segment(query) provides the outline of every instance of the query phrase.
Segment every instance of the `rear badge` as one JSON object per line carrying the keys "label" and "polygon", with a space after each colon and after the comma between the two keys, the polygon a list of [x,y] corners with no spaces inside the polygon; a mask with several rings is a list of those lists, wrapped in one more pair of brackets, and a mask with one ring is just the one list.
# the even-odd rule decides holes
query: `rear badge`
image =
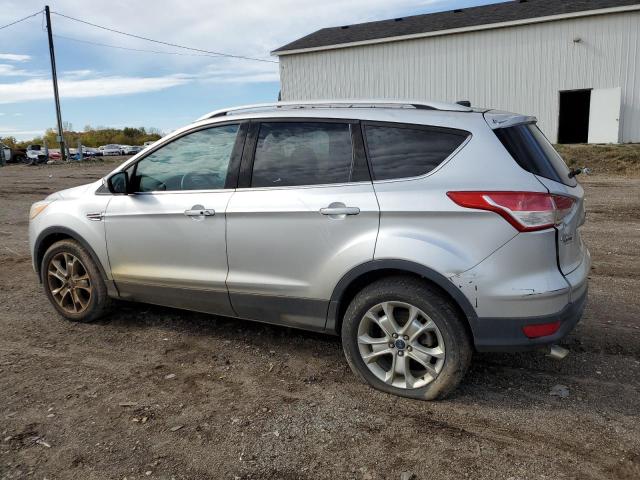
{"label": "rear badge", "polygon": [[568,243],[572,241],[574,237],[573,234],[569,234],[565,233],[566,234],[562,234],[561,239],[564,244]]}

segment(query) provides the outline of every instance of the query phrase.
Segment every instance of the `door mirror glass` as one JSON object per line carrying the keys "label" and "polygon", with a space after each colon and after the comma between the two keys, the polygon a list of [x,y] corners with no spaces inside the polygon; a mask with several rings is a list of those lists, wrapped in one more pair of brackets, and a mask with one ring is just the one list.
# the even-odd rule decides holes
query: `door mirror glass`
{"label": "door mirror glass", "polygon": [[107,186],[109,191],[114,194],[127,194],[129,191],[129,183],[128,174],[125,170],[114,174],[107,179]]}

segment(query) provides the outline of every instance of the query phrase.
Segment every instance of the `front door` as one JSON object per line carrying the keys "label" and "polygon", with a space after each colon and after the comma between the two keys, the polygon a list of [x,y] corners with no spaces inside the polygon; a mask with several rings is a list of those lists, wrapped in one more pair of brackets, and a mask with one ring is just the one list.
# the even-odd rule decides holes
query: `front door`
{"label": "front door", "polygon": [[[320,121],[309,119],[303,121],[265,121],[253,125],[245,151],[255,151],[252,170],[249,174],[250,182],[233,195],[227,209],[227,232],[229,265],[230,269],[227,282],[233,307],[240,317],[319,330],[324,328],[329,302],[333,289],[344,274],[356,266],[372,260],[379,223],[378,204],[368,172],[362,148],[353,148],[353,142],[361,141],[358,123]],[[243,171],[246,164],[246,156],[243,160]]]}
{"label": "front door", "polygon": [[226,315],[233,315],[225,283],[228,270],[225,231],[225,208],[234,191],[226,180],[231,176],[235,179],[233,158],[240,155],[242,141],[238,123],[197,130],[181,136],[153,151],[128,169],[132,193],[128,195],[115,195],[108,205],[105,217],[106,237],[111,273],[122,297],[139,301]]}

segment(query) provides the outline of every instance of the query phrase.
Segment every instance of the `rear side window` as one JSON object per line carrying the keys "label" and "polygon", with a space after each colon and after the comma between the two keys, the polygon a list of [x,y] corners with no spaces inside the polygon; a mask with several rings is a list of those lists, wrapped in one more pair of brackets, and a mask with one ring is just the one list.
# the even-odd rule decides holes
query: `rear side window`
{"label": "rear side window", "polygon": [[274,122],[261,124],[256,147],[251,184],[252,187],[271,187],[345,183],[350,181],[353,159],[353,151],[349,124],[312,122]]}
{"label": "rear side window", "polygon": [[367,150],[372,167],[374,180],[382,180],[412,177],[423,175],[433,170],[455,151],[466,139],[467,134],[459,131],[448,131],[441,129],[410,128],[372,125],[364,125],[367,145]]}
{"label": "rear side window", "polygon": [[569,169],[562,158],[535,124],[523,124],[510,127],[496,129],[495,133],[507,150],[518,164],[525,170],[536,175],[571,186],[577,185],[576,179],[569,177]]}

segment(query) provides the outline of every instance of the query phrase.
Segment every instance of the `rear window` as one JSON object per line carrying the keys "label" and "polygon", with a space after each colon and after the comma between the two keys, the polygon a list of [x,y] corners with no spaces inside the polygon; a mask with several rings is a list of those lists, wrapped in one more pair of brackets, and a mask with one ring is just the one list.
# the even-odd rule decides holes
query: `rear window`
{"label": "rear window", "polygon": [[522,168],[533,174],[571,186],[577,185],[575,178],[569,178],[569,169],[562,158],[535,124],[522,124],[510,127],[496,129],[495,133],[509,153]]}
{"label": "rear window", "polygon": [[421,176],[433,170],[455,151],[465,140],[468,134],[457,131],[448,131],[441,129],[419,128],[371,125],[367,124],[365,130],[367,149],[373,171],[374,180],[385,180]]}

